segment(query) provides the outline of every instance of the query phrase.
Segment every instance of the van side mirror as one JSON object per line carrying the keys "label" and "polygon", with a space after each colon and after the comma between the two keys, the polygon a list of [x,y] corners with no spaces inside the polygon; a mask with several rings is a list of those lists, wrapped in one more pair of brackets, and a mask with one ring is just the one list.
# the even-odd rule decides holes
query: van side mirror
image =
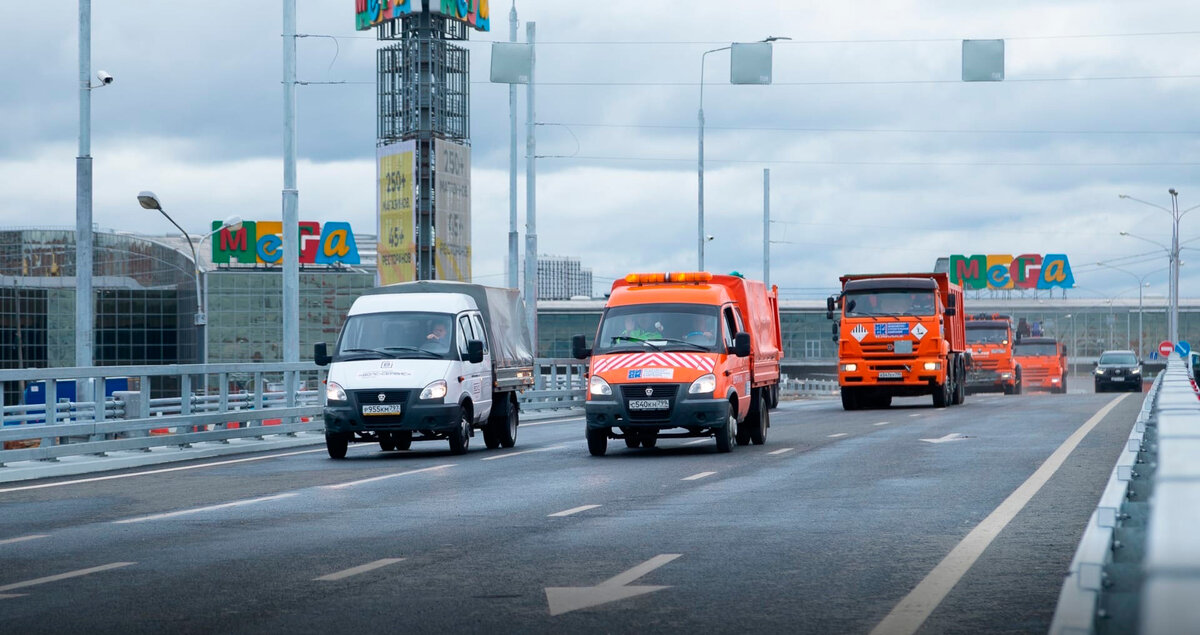
{"label": "van side mirror", "polygon": [[467,361],[470,363],[482,363],[484,354],[483,349],[483,342],[480,340],[469,340],[467,343]]}
{"label": "van side mirror", "polygon": [[322,342],[314,344],[314,361],[317,366],[327,366],[333,359],[328,355],[326,343]]}
{"label": "van side mirror", "polygon": [[751,342],[749,333],[744,332],[740,332],[735,335],[734,341],[733,354],[738,357],[748,357],[751,353]]}
{"label": "van side mirror", "polygon": [[580,334],[572,335],[571,344],[572,356],[577,359],[582,360],[589,358],[591,355],[591,350],[586,347],[586,339],[584,335]]}

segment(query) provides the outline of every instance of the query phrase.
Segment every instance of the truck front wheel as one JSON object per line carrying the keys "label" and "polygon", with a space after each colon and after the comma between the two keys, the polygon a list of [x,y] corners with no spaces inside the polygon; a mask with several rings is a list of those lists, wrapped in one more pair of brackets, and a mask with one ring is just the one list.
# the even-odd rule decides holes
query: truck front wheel
{"label": "truck front wheel", "polygon": [[859,398],[856,390],[850,387],[842,387],[840,391],[842,405],[844,410],[848,411],[859,410]]}
{"label": "truck front wheel", "polygon": [[608,429],[587,427],[586,432],[586,436],[589,453],[593,456],[604,456],[607,450],[608,434]]}
{"label": "truck front wheel", "polygon": [[951,392],[951,386],[952,380],[951,376],[948,372],[945,380],[942,384],[935,386],[932,398],[934,408],[944,408],[948,406],[952,399]]}

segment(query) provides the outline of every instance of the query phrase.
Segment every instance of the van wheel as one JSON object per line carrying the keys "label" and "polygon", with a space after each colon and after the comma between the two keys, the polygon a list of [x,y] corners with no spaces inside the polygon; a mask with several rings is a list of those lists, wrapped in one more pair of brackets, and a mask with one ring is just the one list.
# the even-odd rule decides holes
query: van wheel
{"label": "van wheel", "polygon": [[495,432],[494,427],[489,420],[489,424],[482,429],[485,446],[489,449],[496,449],[500,447],[500,441]]}
{"label": "van wheel", "polygon": [[655,447],[657,442],[657,434],[653,432],[647,432],[641,439],[641,447],[649,449]]}
{"label": "van wheel", "polygon": [[761,393],[757,397],[756,405],[747,421],[748,425],[743,427],[748,428],[746,434],[750,442],[756,445],[764,445],[767,435],[767,430],[769,423],[769,412],[768,401],[765,395]]}
{"label": "van wheel", "polygon": [[391,433],[392,442],[395,449],[398,450],[409,450],[412,443],[412,431],[400,431]]}
{"label": "van wheel", "polygon": [[471,424],[468,412],[465,408],[460,407],[457,427],[450,432],[448,438],[449,446],[451,454],[460,455],[467,453],[469,448],[471,432]]}
{"label": "van wheel", "polygon": [[519,413],[517,405],[510,399],[506,397],[505,405],[502,412],[493,411],[488,422],[483,429],[485,442],[490,450],[498,447],[511,448],[515,446],[517,435],[517,428],[519,424]]}
{"label": "van wheel", "polygon": [[382,451],[393,451],[397,449],[392,437],[391,433],[379,433],[379,444]]}
{"label": "van wheel", "polygon": [[607,449],[608,436],[609,430],[605,428],[596,428],[588,427],[586,430],[586,437],[589,453],[593,456],[604,456]]}
{"label": "van wheel", "polygon": [[726,425],[715,430],[716,445],[718,453],[724,453],[731,452],[735,444],[738,433],[738,424],[736,416],[736,411],[731,404],[730,412],[727,416],[727,420]]}
{"label": "van wheel", "polygon": [[348,435],[342,434],[337,434],[325,433],[325,439],[328,453],[331,458],[339,460],[344,459],[347,453],[349,439]]}

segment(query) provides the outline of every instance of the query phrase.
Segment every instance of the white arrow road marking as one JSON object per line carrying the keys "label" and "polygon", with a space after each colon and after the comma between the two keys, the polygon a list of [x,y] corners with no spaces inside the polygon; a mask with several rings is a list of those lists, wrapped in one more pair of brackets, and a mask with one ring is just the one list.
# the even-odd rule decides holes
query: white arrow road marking
{"label": "white arrow road marking", "polygon": [[43,533],[42,535],[30,535],[8,539],[0,540],[0,545],[4,545],[49,537]]}
{"label": "white arrow road marking", "polygon": [[314,579],[314,581],[337,581],[345,578],[364,573],[403,561],[405,558],[386,558],[323,576]]}
{"label": "white arrow road marking", "polygon": [[295,492],[244,500],[196,508],[164,513],[113,521],[113,524],[126,524],[165,519],[204,512],[248,505],[263,502],[278,500],[296,496],[299,494]]}
{"label": "white arrow road marking", "polygon": [[585,608],[596,606],[669,588],[669,586],[651,586],[647,585],[627,586],[632,582],[658,568],[680,557],[683,554],[661,554],[595,586],[589,587],[549,587],[545,589],[550,615],[554,616]]}
{"label": "white arrow road marking", "polygon": [[957,433],[950,433],[940,438],[934,439],[920,439],[920,441],[937,444],[953,441],[962,440],[968,438],[964,435]]}
{"label": "white arrow road marking", "polygon": [[[0,594],[8,591],[87,575],[124,567],[132,565],[137,563],[131,562],[115,562],[109,564],[67,572],[26,581],[9,584],[4,586],[0,586]],[[0,598],[9,597],[20,597],[17,595],[0,595]]]}
{"label": "white arrow road marking", "polygon": [[698,480],[712,475],[716,473],[711,471],[704,472],[698,473],[682,479],[680,480],[689,481]]}
{"label": "white arrow road marking", "polygon": [[480,459],[483,461],[487,461],[501,459],[525,454],[549,451],[564,448],[563,444],[558,445],[521,451],[496,455]]}
{"label": "white arrow road marking", "polygon": [[590,504],[581,506],[558,512],[550,514],[547,517],[563,517],[575,514],[581,512],[600,507],[602,505],[596,504]]}
{"label": "white arrow road marking", "polygon": [[784,448],[777,450],[768,453],[768,455],[778,455],[786,453],[791,451],[795,448]]}
{"label": "white arrow road marking", "polygon": [[841,437],[848,436],[848,433],[838,433],[829,435],[828,434],[828,438],[837,438]]}

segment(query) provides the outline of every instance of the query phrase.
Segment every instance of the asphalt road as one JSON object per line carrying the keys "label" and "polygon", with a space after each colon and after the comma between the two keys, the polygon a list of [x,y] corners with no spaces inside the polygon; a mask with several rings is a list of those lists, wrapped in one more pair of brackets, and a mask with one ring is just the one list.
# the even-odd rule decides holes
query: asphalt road
{"label": "asphalt road", "polygon": [[[451,456],[443,443],[414,443],[412,451],[383,453],[377,446],[353,445],[346,461],[331,461],[320,448],[0,486],[0,630],[16,633],[87,631],[96,632],[749,632],[860,633],[869,631],[948,633],[1046,632],[1070,558],[1141,405],[1139,395],[1029,394],[1019,396],[971,395],[965,405],[937,411],[924,399],[903,399],[888,410],[843,412],[836,401],[785,402],[774,414],[767,444],[716,454],[713,441],[661,440],[659,448],[630,450],[617,440],[603,459],[588,456],[580,418],[522,426],[516,449],[488,451],[477,436],[467,456]],[[1053,457],[1064,458],[1056,471],[1037,469]],[[1055,454],[1075,434],[1078,446]]]}

